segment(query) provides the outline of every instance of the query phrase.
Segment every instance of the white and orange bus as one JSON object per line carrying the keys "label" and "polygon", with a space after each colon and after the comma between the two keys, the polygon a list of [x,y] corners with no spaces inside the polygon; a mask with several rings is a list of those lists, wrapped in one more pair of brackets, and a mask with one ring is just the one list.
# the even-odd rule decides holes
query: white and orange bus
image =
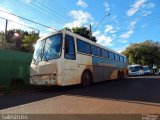
{"label": "white and orange bus", "polygon": [[125,56],[118,53],[110,49],[109,49],[81,36],[66,30],[60,30],[38,40],[36,44],[34,53],[33,58],[30,69],[30,84],[35,85],[56,85],[63,86],[77,84],[82,84],[82,86],[88,86],[92,83],[101,81],[119,79],[124,79],[127,73],[127,59]]}

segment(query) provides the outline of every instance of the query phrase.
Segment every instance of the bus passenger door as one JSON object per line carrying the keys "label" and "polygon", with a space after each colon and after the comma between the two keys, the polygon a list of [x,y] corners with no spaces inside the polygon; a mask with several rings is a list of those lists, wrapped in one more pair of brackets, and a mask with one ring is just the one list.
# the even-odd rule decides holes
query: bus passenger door
{"label": "bus passenger door", "polygon": [[64,85],[68,85],[77,84],[77,65],[76,58],[75,45],[74,38],[72,36],[66,35],[65,36],[64,52],[64,59],[65,57],[64,64],[64,76],[63,83]]}

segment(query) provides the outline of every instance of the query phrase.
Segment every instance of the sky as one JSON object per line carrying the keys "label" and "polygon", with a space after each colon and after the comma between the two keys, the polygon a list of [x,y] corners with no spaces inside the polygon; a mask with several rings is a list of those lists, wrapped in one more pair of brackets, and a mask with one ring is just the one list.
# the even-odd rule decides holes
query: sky
{"label": "sky", "polygon": [[[51,27],[58,30],[62,29],[65,27],[73,28],[71,27],[79,27],[83,26],[88,27],[91,23],[93,35],[97,37],[97,43],[114,50],[120,52],[124,50],[129,45],[133,43],[138,43],[142,42],[146,40],[160,41],[160,0],[0,0],[0,10],[6,11],[29,19],[34,21]],[[39,25],[26,21],[15,16],[10,15],[0,11],[0,17],[2,17],[24,25],[26,25],[40,30],[40,37],[50,33],[54,31],[53,29],[43,27]],[[33,29],[29,29],[24,26],[14,23],[9,21],[8,25],[8,29],[16,28],[30,31]],[[5,27],[5,20],[0,18],[0,31],[4,31]]]}

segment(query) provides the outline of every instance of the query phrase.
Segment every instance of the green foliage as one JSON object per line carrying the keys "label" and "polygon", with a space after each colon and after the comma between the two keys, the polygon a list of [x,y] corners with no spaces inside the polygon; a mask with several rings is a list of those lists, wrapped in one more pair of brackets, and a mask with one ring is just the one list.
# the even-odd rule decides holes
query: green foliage
{"label": "green foliage", "polygon": [[0,32],[0,42],[4,42],[5,40],[5,34],[2,32]]}
{"label": "green foliage", "polygon": [[5,42],[6,42],[5,38],[5,34],[2,32],[0,32],[0,49],[3,49],[4,47]]}
{"label": "green foliage", "polygon": [[10,29],[12,30],[8,30],[7,33],[7,37],[6,39],[7,43],[11,43],[14,44],[14,48],[12,48],[12,49],[28,52],[33,52],[33,45],[39,37],[38,33],[35,33],[35,31],[30,32],[18,29]]}
{"label": "green foliage", "polygon": [[132,44],[125,49],[122,53],[123,54],[126,56],[127,56],[129,64],[134,64],[149,65],[151,66],[156,65],[160,65],[160,43],[158,42],[154,42],[150,40],[147,40],[143,42],[138,44],[136,43],[137,44]]}
{"label": "green foliage", "polygon": [[38,41],[39,36],[35,34],[29,34],[31,35],[26,36],[28,35],[25,35],[23,40],[21,41],[23,42],[21,46],[21,49],[26,52],[33,52],[34,51],[33,44],[36,43],[37,39]]}
{"label": "green foliage", "polygon": [[91,35],[90,30],[87,29],[87,27],[73,27],[72,29],[68,28],[64,28],[65,30],[72,31],[72,32],[84,37],[91,40],[95,42],[97,41],[95,36],[91,36],[91,39],[90,37],[90,33]]}
{"label": "green foliage", "polygon": [[[29,34],[28,31],[26,31],[19,29],[12,29],[7,31],[7,36],[6,41],[9,43],[16,43],[18,41],[23,39],[25,35],[28,35]],[[15,36],[15,33],[18,35],[20,36]]]}
{"label": "green foliage", "polygon": [[71,33],[71,29],[67,27],[66,27],[63,29],[70,31]]}

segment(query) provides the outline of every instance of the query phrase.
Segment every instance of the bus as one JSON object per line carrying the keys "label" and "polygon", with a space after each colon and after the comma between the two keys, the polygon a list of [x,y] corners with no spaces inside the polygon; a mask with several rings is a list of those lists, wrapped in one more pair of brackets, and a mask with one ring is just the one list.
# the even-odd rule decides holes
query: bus
{"label": "bus", "polygon": [[65,30],[60,30],[38,40],[35,46],[35,50],[33,55],[33,59],[31,63],[30,70],[30,84],[35,85],[52,85],[63,86],[76,84],[80,84],[83,86],[88,86],[95,82],[99,82],[101,81],[118,79],[120,80],[125,79],[123,78],[127,76],[127,59],[125,56],[118,53],[112,50],[98,44],[88,39],[69,31]]}

